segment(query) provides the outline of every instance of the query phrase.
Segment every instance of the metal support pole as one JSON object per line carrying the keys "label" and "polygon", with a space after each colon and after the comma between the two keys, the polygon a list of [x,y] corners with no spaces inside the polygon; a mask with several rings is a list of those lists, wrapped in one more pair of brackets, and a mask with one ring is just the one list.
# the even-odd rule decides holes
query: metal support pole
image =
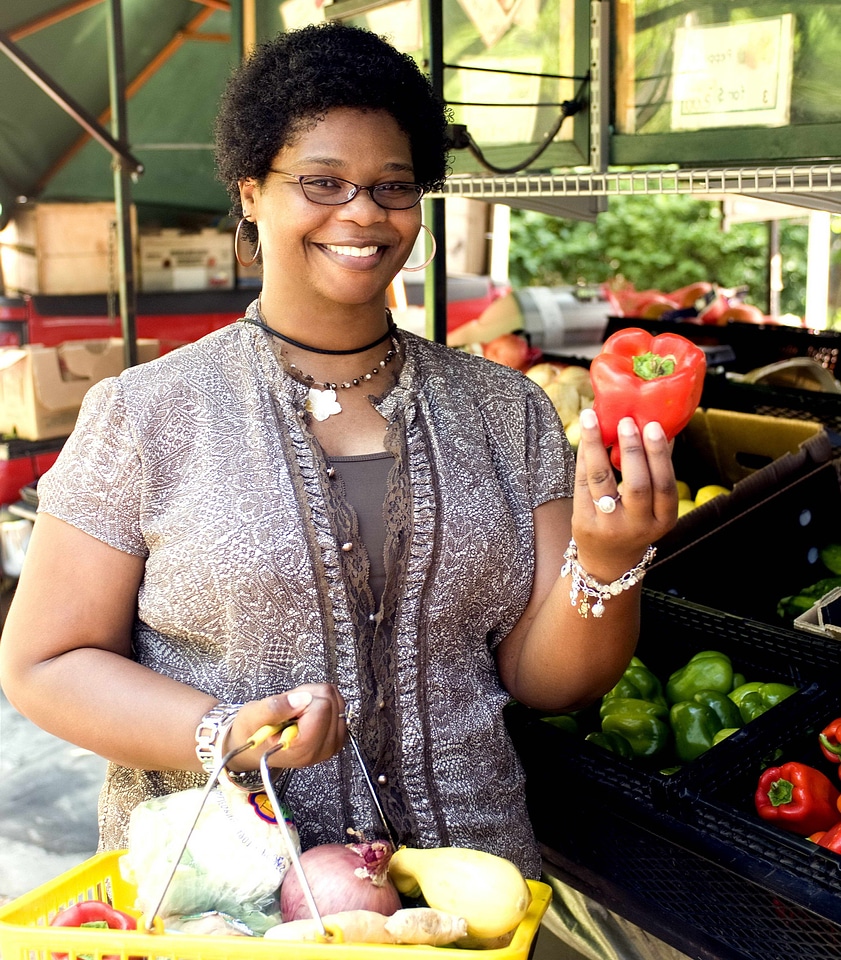
{"label": "metal support pole", "polygon": [[143,165],[120,145],[88,112],[44,71],[17,45],[4,33],[0,32],[0,51],[4,54],[92,137],[127,164],[137,174],[143,173]]}
{"label": "metal support pole", "polygon": [[[425,207],[428,213],[428,225],[436,241],[437,254],[427,271],[425,279],[424,298],[426,309],[426,328],[428,337],[438,343],[446,343],[447,325],[447,269],[445,211],[445,201],[442,197],[425,201]],[[442,0],[430,0],[426,6],[429,67],[430,79],[434,90],[443,98],[443,21]]]}
{"label": "metal support pole", "polygon": [[781,312],[781,293],[783,288],[782,269],[782,259],[780,245],[780,227],[779,220],[775,219],[768,222],[769,252],[768,263],[769,315],[775,317],[779,317]]}
{"label": "metal support pole", "polygon": [[604,97],[609,76],[609,48],[610,4],[604,0],[592,0],[590,7],[591,11],[590,66],[590,165],[594,172],[602,172],[607,171],[609,136],[607,104]]}
{"label": "metal support pole", "polygon": [[124,366],[128,368],[137,364],[135,259],[134,254],[134,236],[131,212],[131,174],[123,158],[126,154],[127,132],[125,86],[125,65],[121,0],[110,0],[109,7],[108,40],[109,85],[113,135],[120,147],[120,152],[113,161],[115,202],[117,215],[118,272],[120,312],[124,352]]}

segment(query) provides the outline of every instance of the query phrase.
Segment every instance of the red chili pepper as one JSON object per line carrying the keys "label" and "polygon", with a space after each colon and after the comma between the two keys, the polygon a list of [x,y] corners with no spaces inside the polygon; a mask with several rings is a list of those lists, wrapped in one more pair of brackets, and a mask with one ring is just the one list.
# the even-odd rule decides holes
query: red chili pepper
{"label": "red chili pepper", "polygon": [[817,769],[802,763],[790,762],[780,766],[768,768],[761,774],[755,794],[755,808],[760,817],[784,829],[805,837],[817,832],[828,830],[838,822],[839,817],[838,800],[841,795],[827,776]]}
{"label": "red chili pepper", "polygon": [[[137,926],[136,918],[99,900],[86,900],[75,904],[59,912],[51,921],[51,926],[101,928],[104,924],[108,929],[125,930],[134,930]],[[52,953],[53,960],[68,960],[68,953]],[[116,955],[104,955],[102,960],[120,960]]]}
{"label": "red chili pepper", "polygon": [[841,822],[839,822],[827,830],[815,832],[808,837],[808,839],[829,850],[841,854]]}
{"label": "red chili pepper", "polygon": [[593,407],[598,417],[605,446],[611,449],[611,461],[618,470],[621,466],[618,442],[618,423],[623,417],[632,416],[641,432],[647,422],[656,421],[662,425],[668,439],[672,439],[687,425],[698,405],[703,390],[706,365],[705,353],[687,338],[673,333],[665,333],[655,336],[639,328],[626,328],[611,335],[604,343],[600,352],[591,362],[590,373],[594,396]]}
{"label": "red chili pepper", "polygon": [[819,735],[819,739],[821,750],[826,759],[833,763],[837,764],[841,763],[841,717],[834,720],[823,729]]}

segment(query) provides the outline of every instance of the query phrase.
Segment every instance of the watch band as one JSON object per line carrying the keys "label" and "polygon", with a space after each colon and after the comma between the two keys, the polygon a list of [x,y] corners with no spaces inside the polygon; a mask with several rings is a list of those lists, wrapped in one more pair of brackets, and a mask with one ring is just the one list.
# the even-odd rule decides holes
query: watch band
{"label": "watch band", "polygon": [[226,767],[222,773],[232,785],[246,792],[251,793],[262,792],[264,788],[262,777],[260,770],[232,771]]}
{"label": "watch band", "polygon": [[197,726],[195,734],[196,744],[196,754],[206,773],[211,774],[215,769],[222,755],[221,748],[224,743],[226,736],[242,704],[225,704],[219,703],[208,711]]}

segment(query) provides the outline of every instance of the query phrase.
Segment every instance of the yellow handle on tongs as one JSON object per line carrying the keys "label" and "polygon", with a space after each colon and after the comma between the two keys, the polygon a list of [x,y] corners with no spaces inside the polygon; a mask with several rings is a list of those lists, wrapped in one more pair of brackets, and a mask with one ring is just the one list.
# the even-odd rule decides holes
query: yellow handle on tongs
{"label": "yellow handle on tongs", "polygon": [[289,721],[281,724],[271,724],[265,725],[258,729],[248,740],[246,750],[261,744],[271,736],[281,733],[279,744],[281,749],[286,749],[294,740],[298,736],[299,732],[297,724],[293,721]]}

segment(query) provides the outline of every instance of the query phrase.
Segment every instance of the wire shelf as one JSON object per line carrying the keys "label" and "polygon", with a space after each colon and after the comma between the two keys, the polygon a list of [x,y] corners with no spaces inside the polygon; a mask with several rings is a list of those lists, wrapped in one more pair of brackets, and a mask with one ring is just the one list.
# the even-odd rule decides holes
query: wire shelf
{"label": "wire shelf", "polygon": [[[575,172],[563,174],[530,174],[477,176],[465,175],[452,175],[438,196],[448,197],[455,196],[491,200],[513,197],[576,197],[675,194],[713,194],[762,195],[772,199],[776,195],[790,195],[841,194],[841,163],[769,167],[749,167],[709,169],[667,169],[602,172]],[[837,202],[841,197],[832,197]]]}

